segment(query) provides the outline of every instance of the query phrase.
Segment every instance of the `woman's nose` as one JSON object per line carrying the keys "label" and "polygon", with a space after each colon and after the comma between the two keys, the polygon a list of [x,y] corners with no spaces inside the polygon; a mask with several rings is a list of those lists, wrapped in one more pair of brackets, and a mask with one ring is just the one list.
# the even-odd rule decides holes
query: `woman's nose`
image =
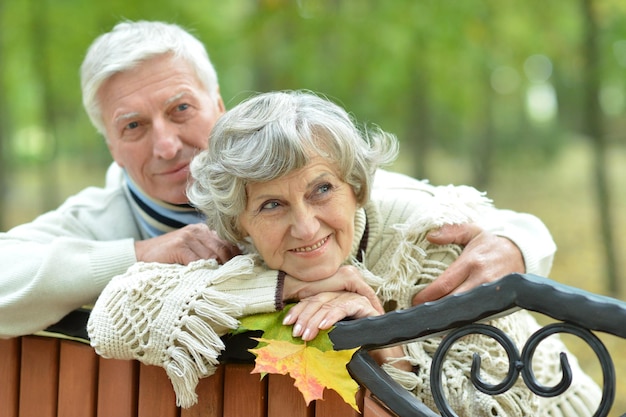
{"label": "woman's nose", "polygon": [[291,229],[292,236],[303,241],[314,239],[320,226],[319,222],[313,210],[303,208],[293,210]]}

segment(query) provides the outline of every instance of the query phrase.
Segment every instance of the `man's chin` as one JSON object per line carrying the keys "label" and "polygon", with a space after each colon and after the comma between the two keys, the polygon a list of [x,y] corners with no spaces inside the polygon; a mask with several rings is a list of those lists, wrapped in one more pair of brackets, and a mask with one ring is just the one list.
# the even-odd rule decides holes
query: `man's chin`
{"label": "man's chin", "polygon": [[172,193],[167,193],[169,194],[165,194],[160,198],[159,199],[164,202],[169,204],[176,205],[180,205],[189,204],[189,201],[185,193],[174,194]]}

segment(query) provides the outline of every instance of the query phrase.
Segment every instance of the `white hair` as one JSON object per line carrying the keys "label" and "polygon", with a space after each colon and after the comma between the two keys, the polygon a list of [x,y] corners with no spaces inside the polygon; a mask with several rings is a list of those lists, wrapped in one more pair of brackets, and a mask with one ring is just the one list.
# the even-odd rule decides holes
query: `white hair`
{"label": "white hair", "polygon": [[81,67],[81,85],[83,97],[83,104],[92,123],[103,136],[105,132],[100,106],[97,95],[99,89],[105,81],[115,74],[126,71],[135,67],[142,62],[161,55],[171,54],[173,59],[182,59],[188,63],[194,71],[200,82],[206,89],[210,96],[217,102],[219,98],[219,89],[217,75],[204,46],[198,39],[178,25],[154,21],[124,21],[116,25],[110,32],[100,35],[89,48]]}

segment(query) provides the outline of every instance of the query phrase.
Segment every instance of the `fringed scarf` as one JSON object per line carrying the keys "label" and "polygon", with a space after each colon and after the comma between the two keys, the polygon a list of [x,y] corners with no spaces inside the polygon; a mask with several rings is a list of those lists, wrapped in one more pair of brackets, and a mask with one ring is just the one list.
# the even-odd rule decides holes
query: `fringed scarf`
{"label": "fringed scarf", "polygon": [[151,198],[143,192],[139,186],[133,182],[129,175],[124,170],[125,185],[125,189],[134,214],[144,236],[151,238],[179,229],[187,225],[204,222],[205,218],[199,211],[189,204],[185,204],[175,205]]}

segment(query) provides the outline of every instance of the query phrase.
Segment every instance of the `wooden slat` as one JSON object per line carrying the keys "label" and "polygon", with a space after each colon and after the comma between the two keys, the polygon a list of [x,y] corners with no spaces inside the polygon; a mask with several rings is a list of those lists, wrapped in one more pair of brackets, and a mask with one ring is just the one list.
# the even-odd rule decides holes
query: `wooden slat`
{"label": "wooden slat", "polygon": [[[225,370],[224,385],[224,417],[267,417],[266,402],[267,404],[267,377],[261,380],[259,374],[250,374],[254,366],[247,364],[228,364]],[[280,417],[278,416],[269,416],[272,417]]]}
{"label": "wooden slat", "polygon": [[324,399],[316,401],[315,410],[315,417],[333,417],[337,416],[348,417],[359,417],[360,413],[355,410],[349,405],[333,390],[326,389],[324,392]]}
{"label": "wooden slat", "polygon": [[363,417],[393,417],[398,416],[382,404],[367,391],[366,395],[364,396],[363,413]]}
{"label": "wooden slat", "polygon": [[139,379],[138,417],[179,417],[179,410],[176,406],[176,398],[171,384],[164,369],[160,367],[140,364]]}
{"label": "wooden slat", "polygon": [[57,412],[59,350],[59,340],[34,336],[22,337],[21,373],[20,388],[20,402],[19,417],[56,417]]}
{"label": "wooden slat", "polygon": [[19,392],[21,345],[19,337],[11,339],[0,339],[0,417],[17,417],[19,408]]}
{"label": "wooden slat", "polygon": [[265,376],[268,378],[268,416],[278,416],[282,415],[296,417],[313,417],[313,406],[307,407],[303,396],[300,392],[294,385],[294,380],[290,376],[277,374]]}
{"label": "wooden slat", "polygon": [[88,345],[78,342],[63,339],[60,343],[58,410],[58,416],[69,417],[96,417],[96,406],[98,375],[98,359],[93,349]]}
{"label": "wooden slat", "polygon": [[137,417],[138,391],[139,362],[127,360],[106,359],[101,357],[99,359],[97,415],[100,417],[112,416],[119,417]]}
{"label": "wooden slat", "polygon": [[224,374],[225,365],[217,367],[215,374],[207,378],[201,379],[199,383],[196,391],[198,395],[198,403],[192,407],[185,409],[181,409],[181,417],[223,417]]}

